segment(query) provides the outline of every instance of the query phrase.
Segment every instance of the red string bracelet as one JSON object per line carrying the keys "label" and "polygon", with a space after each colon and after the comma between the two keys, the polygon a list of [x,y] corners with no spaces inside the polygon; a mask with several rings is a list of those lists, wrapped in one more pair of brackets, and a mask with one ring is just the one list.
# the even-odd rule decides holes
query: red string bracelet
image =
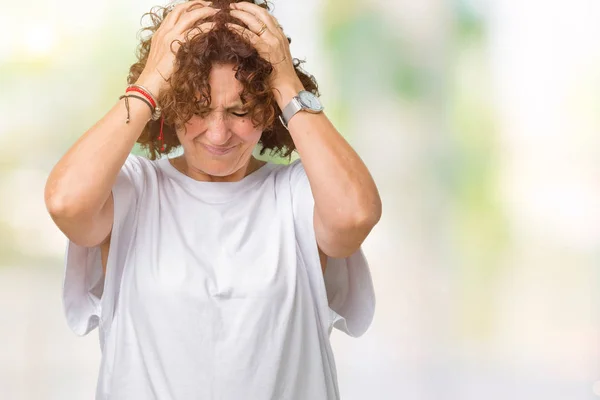
{"label": "red string bracelet", "polygon": [[152,109],[152,120],[156,121],[160,118],[162,110],[157,104],[156,98],[152,94],[149,90],[144,87],[140,85],[132,84],[126,89],[126,93],[135,92],[139,93],[145,97],[151,105]]}
{"label": "red string bracelet", "polygon": [[[147,101],[145,102],[151,107],[152,115],[152,120],[156,120],[161,117],[161,122],[158,140],[161,142],[161,149],[159,150],[164,151],[166,147],[164,141],[164,119],[161,115],[161,108],[157,106],[157,103],[155,98],[150,91],[141,85],[132,84],[126,89],[126,93],[132,92],[136,92],[141,94]],[[127,97],[136,97],[141,100],[145,100],[141,98],[133,95],[127,96],[120,96],[125,98],[126,102],[126,106],[128,113],[127,124],[129,121],[129,108],[127,102]]]}
{"label": "red string bracelet", "polygon": [[164,117],[161,117],[161,122],[159,135],[159,139],[161,142],[161,151],[163,151],[165,150],[164,137],[163,131],[164,121]]}
{"label": "red string bracelet", "polygon": [[141,87],[139,85],[137,86],[130,85],[126,90],[126,93],[134,91],[144,95],[152,105],[153,108],[156,108],[156,102],[153,95],[148,91],[145,90]]}

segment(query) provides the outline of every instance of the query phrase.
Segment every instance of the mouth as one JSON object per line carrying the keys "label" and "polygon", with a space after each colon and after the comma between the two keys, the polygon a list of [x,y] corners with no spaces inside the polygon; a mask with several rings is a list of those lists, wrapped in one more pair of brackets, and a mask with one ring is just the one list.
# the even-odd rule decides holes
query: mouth
{"label": "mouth", "polygon": [[205,149],[212,154],[217,155],[224,155],[232,151],[235,147],[236,146],[230,147],[216,147],[204,144],[202,144]]}

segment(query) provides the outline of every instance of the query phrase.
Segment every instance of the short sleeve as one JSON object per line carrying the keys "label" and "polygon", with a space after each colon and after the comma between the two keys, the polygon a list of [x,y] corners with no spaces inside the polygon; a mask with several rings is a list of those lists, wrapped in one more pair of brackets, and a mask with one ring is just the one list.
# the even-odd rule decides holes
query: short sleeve
{"label": "short sleeve", "polygon": [[82,336],[87,334],[98,326],[101,318],[112,317],[112,307],[117,297],[126,251],[127,238],[131,236],[134,222],[137,200],[144,183],[144,177],[142,165],[144,161],[140,156],[129,155],[118,175],[112,190],[114,202],[114,217],[106,277],[102,270],[100,246],[92,247],[83,247],[67,239],[67,244],[65,256],[65,269],[62,294],[63,306],[68,325],[75,334]]}
{"label": "short sleeve", "polygon": [[329,329],[335,328],[344,332],[352,337],[359,337],[367,331],[373,319],[375,307],[375,297],[372,279],[368,263],[361,247],[347,258],[328,258],[326,270],[324,276],[321,269],[318,253],[313,220],[314,212],[314,200],[307,176],[300,160],[296,160],[289,166],[295,227],[297,234],[297,241],[304,261],[314,281],[320,280],[324,282],[328,307]]}

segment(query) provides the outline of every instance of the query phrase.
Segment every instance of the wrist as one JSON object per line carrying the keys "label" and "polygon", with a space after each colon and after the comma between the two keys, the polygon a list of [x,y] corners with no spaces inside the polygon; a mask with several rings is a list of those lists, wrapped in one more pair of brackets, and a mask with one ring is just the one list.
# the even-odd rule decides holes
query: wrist
{"label": "wrist", "polygon": [[290,82],[277,86],[273,88],[273,93],[276,101],[280,109],[283,110],[295,96],[297,96],[299,92],[305,89],[299,79],[295,82]]}
{"label": "wrist", "polygon": [[158,100],[159,95],[165,84],[165,82],[163,78],[159,76],[159,77],[146,76],[140,75],[135,84],[143,86],[145,88]]}

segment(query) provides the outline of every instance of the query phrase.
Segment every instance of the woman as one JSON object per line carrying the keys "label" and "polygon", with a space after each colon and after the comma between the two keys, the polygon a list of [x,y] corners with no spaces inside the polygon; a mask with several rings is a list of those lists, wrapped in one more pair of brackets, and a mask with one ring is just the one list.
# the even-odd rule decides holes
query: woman
{"label": "woman", "polygon": [[[338,399],[339,394],[329,336],[333,325],[354,337],[363,334],[373,320],[374,296],[368,267],[360,246],[381,215],[381,203],[374,181],[357,154],[329,122],[318,102],[316,84],[293,61],[284,31],[263,4],[225,1],[190,1],[152,14],[151,36],[141,42],[138,62],[131,67],[127,92],[111,110],[70,148],[50,173],[44,198],[53,220],[68,238],[63,299],[69,326],[81,336],[99,326],[102,357],[96,399]],[[286,166],[262,162],[251,155],[260,142],[260,150],[289,156],[295,150],[302,158]],[[150,159],[129,155],[136,141],[148,150]],[[178,147],[184,151],[177,157],[168,157]]]}

